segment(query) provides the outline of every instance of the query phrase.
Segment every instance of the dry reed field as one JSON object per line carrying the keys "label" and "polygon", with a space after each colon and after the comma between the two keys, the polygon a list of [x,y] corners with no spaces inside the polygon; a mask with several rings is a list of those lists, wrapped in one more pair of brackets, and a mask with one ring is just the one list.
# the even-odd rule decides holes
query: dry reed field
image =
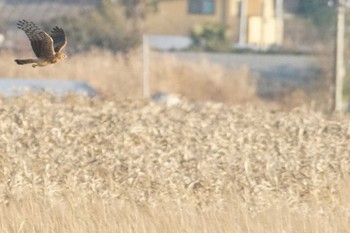
{"label": "dry reed field", "polygon": [[[13,60],[17,56],[23,56],[6,52],[0,53],[0,77],[48,79],[82,80],[86,81],[94,88],[106,97],[131,98],[139,98],[143,96],[142,81],[143,67],[141,51],[135,51],[127,55],[115,54],[105,51],[96,50],[85,54],[73,55],[66,60],[53,66],[49,66],[44,69],[34,69],[30,66],[17,66]],[[242,67],[236,70],[227,70],[222,66],[210,63],[204,60],[197,62],[189,62],[179,60],[170,55],[166,56],[159,56],[156,52],[150,54],[150,84],[151,92],[166,92],[175,93],[193,100],[210,100],[229,103],[238,103],[250,101],[257,99],[255,92],[254,82],[255,78],[246,67]]]}
{"label": "dry reed field", "polygon": [[126,57],[101,51],[94,51],[86,54],[75,55],[56,65],[41,69],[15,65],[13,53],[0,53],[0,77],[85,80],[103,95],[92,99],[84,97],[70,96],[59,98],[44,93],[0,100],[0,232],[85,232],[120,232],[124,233],[155,232],[179,233],[210,232],[277,232],[348,232],[350,225],[350,188],[349,184],[350,160],[350,118],[346,115],[327,116],[304,108],[297,108],[289,112],[273,111],[263,105],[256,107],[261,101],[257,98],[254,86],[255,78],[245,66],[237,70],[227,70],[220,66],[203,61],[192,63],[180,61],[171,56],[166,58],[152,54],[150,72],[152,92],[161,91],[185,96],[180,103],[173,105],[160,104],[142,98],[142,60],[138,50]]}
{"label": "dry reed field", "polygon": [[184,100],[176,105],[159,104],[141,99],[89,99],[82,97],[69,96],[59,99],[49,95],[43,94],[0,100],[0,232],[9,232],[170,232],[348,232],[350,226],[349,183],[350,161],[350,118],[346,115],[327,116],[304,109],[298,109],[288,112],[273,112],[247,105],[230,106],[211,102],[195,102]]}

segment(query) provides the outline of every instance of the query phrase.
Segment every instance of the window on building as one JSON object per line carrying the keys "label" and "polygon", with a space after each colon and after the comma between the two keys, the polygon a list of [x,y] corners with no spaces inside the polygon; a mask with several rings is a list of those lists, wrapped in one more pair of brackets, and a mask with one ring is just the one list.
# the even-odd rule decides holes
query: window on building
{"label": "window on building", "polygon": [[215,12],[215,0],[188,0],[188,12],[191,14],[214,14]]}

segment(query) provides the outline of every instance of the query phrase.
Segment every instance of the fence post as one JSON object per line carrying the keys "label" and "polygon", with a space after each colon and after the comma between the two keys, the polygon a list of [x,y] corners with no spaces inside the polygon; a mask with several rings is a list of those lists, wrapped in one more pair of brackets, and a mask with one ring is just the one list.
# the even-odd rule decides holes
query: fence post
{"label": "fence post", "polygon": [[148,35],[144,34],[143,35],[143,95],[145,98],[149,98],[150,96],[150,89],[149,72],[149,67],[150,51],[149,40]]}
{"label": "fence post", "polygon": [[344,36],[345,16],[345,7],[341,3],[337,5],[337,13],[336,34],[335,45],[334,68],[333,93],[333,104],[332,109],[335,111],[339,111],[343,110],[343,103],[342,99],[343,91],[343,81],[345,73],[344,64]]}
{"label": "fence post", "polygon": [[247,41],[246,42],[247,34],[247,0],[241,0],[240,3],[240,12],[239,29],[239,40],[238,44],[241,46],[245,46]]}

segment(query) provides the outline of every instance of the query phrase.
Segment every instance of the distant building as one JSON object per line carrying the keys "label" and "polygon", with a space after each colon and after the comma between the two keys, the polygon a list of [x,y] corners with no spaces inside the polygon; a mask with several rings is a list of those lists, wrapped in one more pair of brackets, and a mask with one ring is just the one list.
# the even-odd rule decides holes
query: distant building
{"label": "distant building", "polygon": [[166,1],[153,1],[153,12],[148,15],[146,23],[146,33],[150,34],[171,35],[188,35],[191,29],[195,24],[202,23],[223,23],[229,27],[234,39],[243,46],[268,47],[274,45],[282,45],[283,41],[283,0],[168,0]]}
{"label": "distant building", "polygon": [[267,47],[273,45],[283,45],[283,0],[247,0],[247,39],[246,43],[250,45],[255,45],[261,47]]}
{"label": "distant building", "polygon": [[[171,41],[160,46],[164,46],[176,48],[187,43],[184,37],[188,36],[190,31],[196,24],[209,23],[224,23],[229,29],[228,31],[233,43],[243,47],[250,46],[260,48],[265,48],[276,45],[278,46],[283,44],[284,25],[283,18],[283,1],[285,1],[289,9],[295,9],[299,0],[141,0],[147,3],[147,17],[144,25],[146,34],[155,35],[162,39],[167,37],[159,37],[173,35],[177,38],[170,37]],[[77,16],[84,11],[88,11],[94,9],[101,0],[6,0],[0,1],[0,19],[6,19],[6,22],[13,25],[3,33],[8,41],[3,42],[2,47],[13,48],[13,44],[18,44],[17,38],[17,34],[22,32],[16,29],[15,24],[19,19],[27,19],[38,23],[58,17],[65,16]],[[118,0],[110,0],[113,2],[118,2]]]}
{"label": "distant building", "polygon": [[167,1],[157,1],[155,7],[154,13],[148,14],[146,25],[148,34],[180,34],[187,35],[193,25],[197,23],[220,22],[232,26],[236,26],[237,22],[237,0],[227,1],[229,0],[171,0]]}

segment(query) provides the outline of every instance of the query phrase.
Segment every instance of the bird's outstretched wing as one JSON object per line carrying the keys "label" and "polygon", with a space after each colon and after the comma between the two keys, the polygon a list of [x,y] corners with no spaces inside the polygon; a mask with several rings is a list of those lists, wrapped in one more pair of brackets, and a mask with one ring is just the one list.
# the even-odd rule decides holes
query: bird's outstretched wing
{"label": "bird's outstretched wing", "polygon": [[56,26],[56,27],[53,28],[50,34],[51,38],[53,39],[54,47],[54,51],[57,52],[61,52],[62,49],[66,46],[67,42],[66,36],[64,30]]}
{"label": "bird's outstretched wing", "polygon": [[53,40],[50,35],[45,32],[32,22],[29,22],[25,20],[22,20],[17,23],[18,28],[24,31],[29,39],[31,43],[31,45],[35,54],[38,58],[46,58],[54,56],[55,53],[53,45]]}

